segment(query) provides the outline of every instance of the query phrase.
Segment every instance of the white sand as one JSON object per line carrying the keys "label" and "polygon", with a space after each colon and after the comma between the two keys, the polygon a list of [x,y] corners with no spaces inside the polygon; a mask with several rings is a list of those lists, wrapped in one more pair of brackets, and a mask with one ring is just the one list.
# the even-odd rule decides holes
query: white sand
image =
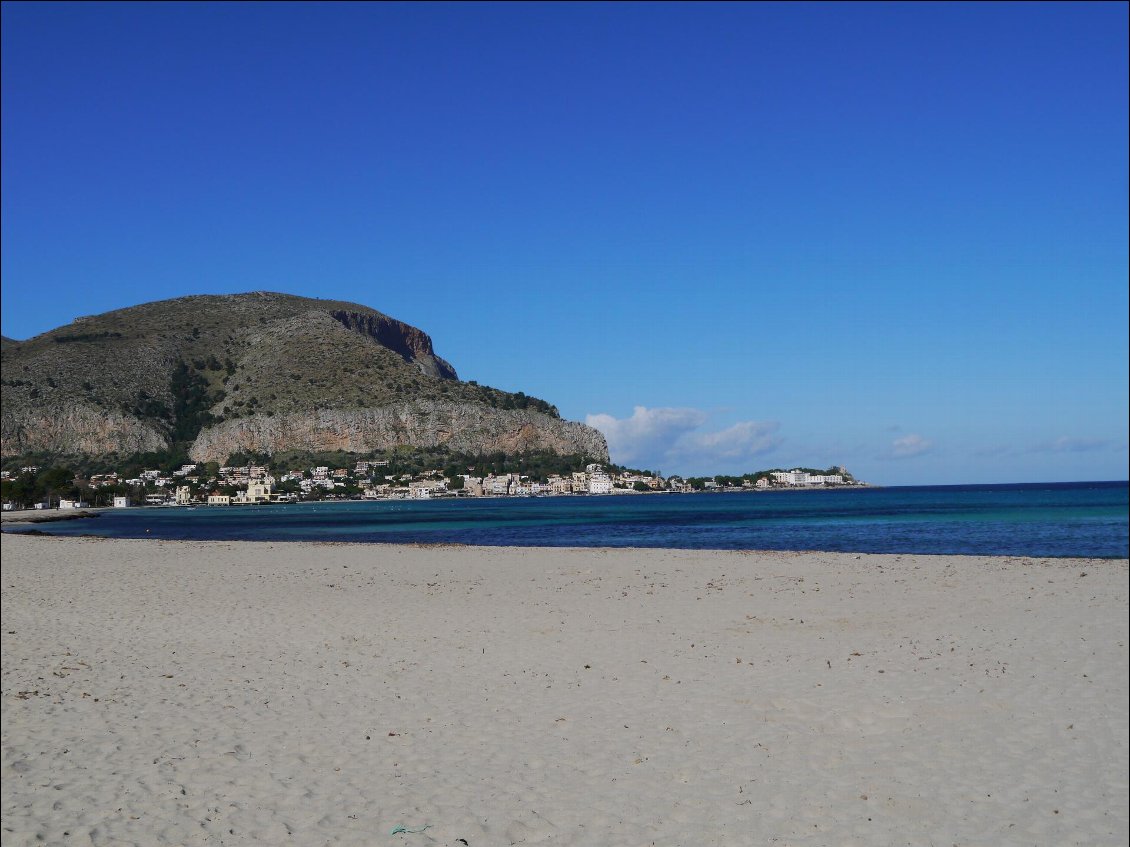
{"label": "white sand", "polygon": [[212,844],[487,845],[1125,845],[1128,833],[1127,562],[1003,558],[166,542],[3,536],[3,844]]}

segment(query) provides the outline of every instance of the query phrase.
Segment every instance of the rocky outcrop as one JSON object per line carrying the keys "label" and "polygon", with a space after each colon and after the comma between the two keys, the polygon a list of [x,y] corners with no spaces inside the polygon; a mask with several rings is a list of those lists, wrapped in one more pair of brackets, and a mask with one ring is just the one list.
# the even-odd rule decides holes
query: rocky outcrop
{"label": "rocky outcrop", "polygon": [[4,414],[0,434],[3,456],[37,452],[97,455],[114,453],[125,455],[166,449],[168,439],[160,429],[133,416],[81,403],[72,403],[60,408],[35,410],[26,409],[17,414]]}
{"label": "rocky outcrop", "polygon": [[547,451],[562,454],[580,454],[604,461],[608,461],[607,443],[598,431],[580,423],[561,420],[534,411],[488,409],[476,404],[435,401],[419,401],[369,409],[331,410],[270,416],[258,415],[224,422],[201,432],[189,453],[195,461],[223,461],[236,452],[274,453],[289,450],[371,452],[403,445],[418,447],[446,447],[453,451],[470,453]]}
{"label": "rocky outcrop", "polygon": [[456,371],[449,363],[435,355],[430,336],[419,329],[379,313],[337,309],[330,312],[331,316],[348,329],[370,337],[383,346],[401,355],[406,361],[414,363],[426,374],[443,379],[457,379]]}

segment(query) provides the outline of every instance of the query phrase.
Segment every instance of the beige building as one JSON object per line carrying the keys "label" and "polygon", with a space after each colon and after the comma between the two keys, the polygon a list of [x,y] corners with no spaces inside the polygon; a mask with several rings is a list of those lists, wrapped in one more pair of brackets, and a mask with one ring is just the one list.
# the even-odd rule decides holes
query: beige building
{"label": "beige building", "polygon": [[254,505],[272,502],[272,494],[273,482],[269,477],[261,480],[249,482],[247,489],[239,492],[231,502],[240,505]]}
{"label": "beige building", "polygon": [[572,494],[574,489],[573,479],[569,478],[565,478],[558,476],[551,476],[548,481],[549,490],[551,494],[558,495]]}
{"label": "beige building", "polygon": [[483,488],[485,493],[493,495],[507,495],[510,493],[511,479],[511,475],[498,476],[490,475],[483,480]]}

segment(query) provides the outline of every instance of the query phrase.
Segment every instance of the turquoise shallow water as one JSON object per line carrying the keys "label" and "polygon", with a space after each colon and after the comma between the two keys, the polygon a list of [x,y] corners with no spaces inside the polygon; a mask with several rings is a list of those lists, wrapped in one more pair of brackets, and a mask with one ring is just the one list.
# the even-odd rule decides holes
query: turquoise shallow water
{"label": "turquoise shallow water", "polygon": [[329,502],[257,507],[165,508],[106,511],[95,519],[36,525],[36,529],[53,534],[180,539],[309,540],[315,541],[460,543],[480,545],[642,547],[722,549],[817,550],[857,552],[1099,557],[1124,558],[1130,551],[1128,488],[1126,481],[978,486],[945,486],[754,493],[372,502]]}

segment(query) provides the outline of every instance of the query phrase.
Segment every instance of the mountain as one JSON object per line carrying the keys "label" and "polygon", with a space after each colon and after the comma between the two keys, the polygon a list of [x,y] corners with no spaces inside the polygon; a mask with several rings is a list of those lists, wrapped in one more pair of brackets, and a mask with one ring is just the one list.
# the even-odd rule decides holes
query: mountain
{"label": "mountain", "polygon": [[362,305],[265,292],[195,296],[155,302],[88,317],[24,341],[3,339],[0,450],[4,457],[42,452],[65,455],[122,456],[186,446],[194,461],[225,461],[232,453],[339,450],[363,454],[399,446],[442,447],[469,454],[494,452],[579,454],[607,462],[607,446],[601,433],[580,423],[562,420],[553,405],[538,399],[459,380],[453,366],[435,354],[430,337],[421,330]]}

